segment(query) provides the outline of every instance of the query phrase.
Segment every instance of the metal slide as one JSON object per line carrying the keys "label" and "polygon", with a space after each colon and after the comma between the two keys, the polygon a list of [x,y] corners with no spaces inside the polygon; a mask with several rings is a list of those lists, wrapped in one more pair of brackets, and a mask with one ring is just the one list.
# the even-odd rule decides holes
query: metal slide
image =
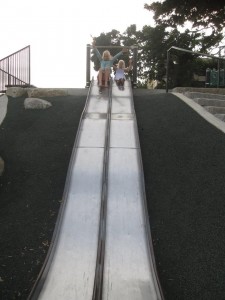
{"label": "metal slide", "polygon": [[65,200],[59,215],[52,246],[40,275],[29,299],[38,299],[55,300],[59,299],[102,300],[163,299],[155,268],[146,204],[142,166],[136,119],[134,110],[131,83],[127,80],[123,91],[119,90],[113,81],[109,89],[105,89],[99,94],[97,81],[92,80],[84,112],[83,112],[72,155],[64,195]]}

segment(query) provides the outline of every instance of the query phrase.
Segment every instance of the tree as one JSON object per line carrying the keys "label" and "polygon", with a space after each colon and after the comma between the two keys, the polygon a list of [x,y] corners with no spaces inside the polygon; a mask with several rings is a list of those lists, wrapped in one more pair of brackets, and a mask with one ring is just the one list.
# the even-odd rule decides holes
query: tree
{"label": "tree", "polygon": [[[135,25],[130,25],[124,33],[119,33],[118,31],[114,30],[108,33],[103,33],[98,37],[96,37],[96,42],[97,46],[111,46],[130,46],[134,45],[138,45],[137,68],[138,86],[146,87],[148,80],[157,80],[162,83],[161,88],[165,82],[167,57],[167,50],[172,46],[192,51],[196,51],[196,47],[198,49],[208,46],[203,43],[202,36],[200,32],[187,29],[183,32],[181,32],[176,28],[169,30],[165,24],[161,24],[154,27],[145,25],[141,31],[137,31]],[[184,86],[191,85],[193,80],[193,74],[204,75],[206,64],[201,64],[201,57],[196,62],[196,55],[174,51],[170,55],[170,60],[169,64],[170,68],[170,76],[169,80],[171,87],[178,86]],[[91,59],[94,63],[96,71],[99,67],[99,62],[96,56],[94,54]],[[201,73],[197,72],[196,66],[197,62],[200,67],[201,65]],[[126,55],[122,58],[128,63],[129,56]],[[119,49],[112,48],[112,54],[114,55]],[[208,45],[212,45],[212,41],[208,40]],[[130,56],[132,56],[132,50],[130,50]],[[99,49],[103,51],[105,49]],[[205,53],[205,51],[199,51]]]}
{"label": "tree", "polygon": [[[123,34],[121,34],[121,39],[123,43],[123,45],[128,46],[138,45],[137,54],[137,71],[138,79],[140,79],[142,75],[143,65],[143,61],[140,59],[142,50],[141,45],[140,47],[142,40],[142,35],[141,31],[137,31],[136,25],[134,24],[133,24],[129,26]],[[129,54],[130,58],[134,57],[133,56],[133,52],[132,49],[130,49]],[[132,79],[132,70],[129,74],[129,75]]]}
{"label": "tree", "polygon": [[188,21],[192,23],[192,28],[200,28],[198,27],[207,28],[211,28],[214,33],[221,32],[225,26],[225,5],[219,0],[189,0],[191,1],[183,0],[165,0],[161,2],[153,2],[151,5],[145,4],[145,9],[149,10],[154,12],[154,19],[156,22],[156,24],[164,24],[174,28],[178,25],[182,26]]}
{"label": "tree", "polygon": [[144,8],[154,12],[154,19],[157,25],[164,25],[170,28],[176,28],[179,26],[184,27],[189,22],[192,27],[191,32],[200,34],[201,43],[199,43],[198,51],[207,53],[211,51],[218,46],[224,37],[225,17],[225,5],[221,5],[221,1],[217,0],[192,0],[188,1],[184,0],[165,0],[161,2],[153,2],[151,5],[145,4]]}
{"label": "tree", "polygon": [[[175,29],[168,31],[166,25],[158,25],[154,27],[144,26],[140,34],[139,43],[140,53],[139,58],[141,62],[142,68],[139,69],[138,76],[143,82],[147,83],[148,80],[157,80],[163,83],[165,79],[167,58],[167,51],[171,46],[175,46],[179,48],[183,48],[192,51],[193,49],[201,44],[201,39],[199,39],[200,33],[193,33],[187,29],[182,33]],[[191,82],[192,78],[192,62],[194,59],[194,55],[179,53],[171,53],[170,69],[173,78],[169,80],[175,84],[179,78],[179,84],[182,85],[182,82]]]}

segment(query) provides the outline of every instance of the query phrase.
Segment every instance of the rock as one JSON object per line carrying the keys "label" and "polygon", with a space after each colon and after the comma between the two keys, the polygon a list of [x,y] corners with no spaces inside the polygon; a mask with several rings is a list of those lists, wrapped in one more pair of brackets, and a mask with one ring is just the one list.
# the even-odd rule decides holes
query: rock
{"label": "rock", "polygon": [[25,109],[46,109],[52,106],[53,105],[49,102],[45,100],[37,98],[26,98],[24,102],[24,105]]}
{"label": "rock", "polygon": [[47,88],[32,88],[34,89],[28,88],[30,89],[27,89],[28,96],[29,98],[42,97],[48,97],[63,96],[67,96],[67,91],[63,89],[57,88],[59,89]]}
{"label": "rock", "polygon": [[5,166],[4,161],[0,156],[0,175],[1,177],[4,171],[4,164]]}
{"label": "rock", "polygon": [[12,98],[20,97],[28,92],[27,91],[25,88],[19,87],[11,87],[6,90],[6,95],[9,96],[14,97]]}
{"label": "rock", "polygon": [[9,98],[5,95],[1,96],[0,97],[0,125],[1,125],[7,113],[8,99]]}

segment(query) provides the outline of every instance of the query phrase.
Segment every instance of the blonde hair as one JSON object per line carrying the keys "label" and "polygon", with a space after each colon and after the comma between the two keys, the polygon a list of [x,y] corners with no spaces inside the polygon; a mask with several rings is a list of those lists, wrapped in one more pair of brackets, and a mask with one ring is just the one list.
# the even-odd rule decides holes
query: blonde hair
{"label": "blonde hair", "polygon": [[105,60],[111,60],[112,57],[109,51],[107,50],[105,50],[102,55],[102,59]]}
{"label": "blonde hair", "polygon": [[124,60],[119,60],[118,64],[118,68],[121,69],[125,69],[125,64]]}

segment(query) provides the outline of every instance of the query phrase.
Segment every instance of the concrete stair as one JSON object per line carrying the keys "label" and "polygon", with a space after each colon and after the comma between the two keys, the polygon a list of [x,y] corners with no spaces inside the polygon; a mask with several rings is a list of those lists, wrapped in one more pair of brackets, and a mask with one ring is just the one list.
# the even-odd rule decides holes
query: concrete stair
{"label": "concrete stair", "polygon": [[209,112],[215,115],[216,114],[225,114],[225,107],[209,106],[204,106],[205,109]]}
{"label": "concrete stair", "polygon": [[185,91],[184,94],[187,97],[191,99],[203,107],[210,113],[212,114],[219,119],[225,122],[225,95],[219,94],[207,93],[199,92],[193,91],[195,92],[189,91]]}
{"label": "concrete stair", "polygon": [[194,98],[193,100],[197,103],[201,105],[202,106],[210,106],[225,107],[225,100],[210,99],[206,98]]}

